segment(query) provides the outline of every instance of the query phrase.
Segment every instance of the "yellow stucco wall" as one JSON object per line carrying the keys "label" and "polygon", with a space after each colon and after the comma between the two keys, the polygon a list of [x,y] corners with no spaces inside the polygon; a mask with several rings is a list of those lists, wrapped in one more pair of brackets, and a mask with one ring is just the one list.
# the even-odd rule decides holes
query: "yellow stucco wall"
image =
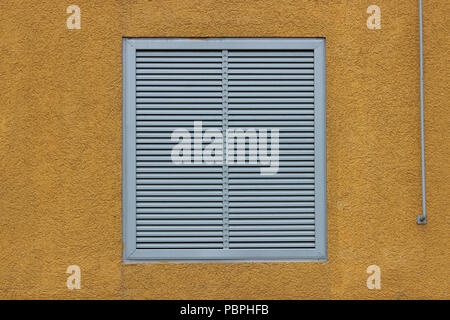
{"label": "yellow stucco wall", "polygon": [[[450,43],[449,32],[450,2],[445,0],[424,0],[426,140],[429,223],[423,227],[415,224],[416,214],[421,213],[418,0],[354,0],[342,1],[320,0],[221,0],[50,1],[1,0],[0,7],[0,299],[37,298],[254,299],[358,298],[395,299],[449,298],[450,118]],[[327,121],[328,263],[184,263],[122,264],[121,170],[122,92],[122,37],[325,37],[327,54]],[[369,31],[366,26],[366,8],[372,4],[380,5],[382,12],[382,30]],[[82,290],[67,290],[65,268],[73,264],[81,266]],[[366,268],[373,263],[381,267],[382,290],[368,290]],[[81,7],[81,30],[68,30],[66,9],[71,3]]]}

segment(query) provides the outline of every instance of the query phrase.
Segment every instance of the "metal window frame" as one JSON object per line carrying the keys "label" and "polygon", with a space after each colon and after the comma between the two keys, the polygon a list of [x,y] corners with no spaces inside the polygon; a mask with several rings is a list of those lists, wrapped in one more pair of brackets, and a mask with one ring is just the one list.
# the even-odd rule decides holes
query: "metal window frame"
{"label": "metal window frame", "polygon": [[[122,188],[123,243],[123,262],[129,263],[150,262],[236,262],[269,261],[277,262],[286,261],[327,261],[327,224],[326,177],[326,71],[325,38],[211,38],[199,39],[177,38],[123,38],[123,109]],[[314,57],[315,133],[315,188],[316,206],[315,210],[316,218],[316,248],[312,249],[191,249],[171,249],[169,254],[164,250],[136,249],[136,171],[136,138],[135,134],[136,126],[136,108],[135,87],[136,77],[135,73],[136,49],[157,49],[161,50],[174,49],[213,49],[230,50],[271,49],[314,50]]]}

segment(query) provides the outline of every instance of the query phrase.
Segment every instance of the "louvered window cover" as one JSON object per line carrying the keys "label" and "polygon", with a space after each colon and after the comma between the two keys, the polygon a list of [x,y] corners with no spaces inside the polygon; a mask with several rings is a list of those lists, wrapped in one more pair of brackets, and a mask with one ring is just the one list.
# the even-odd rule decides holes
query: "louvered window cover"
{"label": "louvered window cover", "polygon": [[[257,38],[165,39],[123,38],[123,207],[124,261],[289,261],[326,260],[326,219],[325,40],[317,38]],[[230,130],[243,130],[248,134],[244,142],[244,156],[250,156],[253,132],[259,133],[257,147],[263,145],[262,132],[267,132],[266,140],[270,155],[271,141],[279,143],[278,163],[275,172],[263,172],[268,165],[262,162],[262,153],[256,162],[227,162],[227,135]],[[181,138],[187,138],[191,155],[182,162],[174,162],[173,153]],[[213,138],[208,139],[207,131],[222,135],[214,141],[223,161],[207,161],[205,150],[212,145]],[[173,139],[174,130],[182,133],[177,139]]]}

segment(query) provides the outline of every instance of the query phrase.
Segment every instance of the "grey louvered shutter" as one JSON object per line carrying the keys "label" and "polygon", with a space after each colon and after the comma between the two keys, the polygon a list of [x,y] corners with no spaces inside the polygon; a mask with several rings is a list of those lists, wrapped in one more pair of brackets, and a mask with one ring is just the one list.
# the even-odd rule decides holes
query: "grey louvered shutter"
{"label": "grey louvered shutter", "polygon": [[[320,39],[217,39],[199,40],[177,39],[124,39],[124,115],[123,190],[125,259],[130,261],[193,260],[321,260],[326,259],[325,66],[324,41]],[[262,164],[236,163],[207,164],[203,163],[176,164],[172,162],[171,152],[176,143],[170,139],[175,129],[185,129],[192,134],[194,121],[201,121],[203,129],[218,129],[224,134],[223,147],[226,151],[226,129],[279,129],[279,169],[275,174],[261,175]],[[246,139],[246,156],[250,153]]]}

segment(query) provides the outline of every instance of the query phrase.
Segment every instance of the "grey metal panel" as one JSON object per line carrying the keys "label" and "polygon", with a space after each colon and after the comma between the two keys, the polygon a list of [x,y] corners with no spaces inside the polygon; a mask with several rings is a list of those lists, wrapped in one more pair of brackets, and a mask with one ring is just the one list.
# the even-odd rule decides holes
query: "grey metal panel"
{"label": "grey metal panel", "polygon": [[265,250],[239,249],[231,249],[227,250],[217,249],[189,249],[187,253],[186,250],[154,250],[148,249],[138,250],[130,257],[137,260],[152,261],[194,261],[198,260],[213,261],[229,260],[230,261],[248,261],[250,256],[253,261],[261,260],[266,261],[275,259],[270,257],[275,257],[276,260],[284,261],[315,260],[321,260],[317,256],[316,250],[312,248],[303,250],[299,249],[294,251],[301,252],[301,256],[297,256],[293,257],[293,249],[287,249],[274,248]]}
{"label": "grey metal panel", "polygon": [[[323,39],[319,38],[238,38],[240,39],[222,38],[192,39],[182,38],[134,38],[129,39],[138,50],[179,50],[181,55],[186,50],[210,50],[238,50],[235,55],[240,55],[239,50],[265,50],[269,49],[274,50],[274,53],[263,53],[264,55],[279,56],[277,51],[286,52],[285,50],[310,50],[322,44]],[[298,52],[293,55],[301,56],[303,52]],[[310,52],[307,56],[311,56]],[[293,53],[289,52],[290,56]]]}
{"label": "grey metal panel", "polygon": [[122,159],[123,177],[122,204],[123,216],[124,248],[123,255],[124,259],[128,259],[136,250],[136,208],[135,204],[136,192],[136,180],[135,133],[136,129],[135,120],[135,111],[136,107],[135,102],[135,59],[136,51],[131,42],[127,39],[123,39],[123,126],[122,130],[123,144]]}
{"label": "grey metal panel", "polygon": [[[222,84],[213,79],[203,78],[199,81],[182,82],[183,76],[195,74],[221,74],[222,60],[220,56],[212,62],[210,57],[208,64],[191,55],[183,56],[183,51],[178,54],[164,56],[164,52],[160,52],[157,57],[150,55],[138,59],[136,75],[137,79],[136,98],[139,107],[136,111],[137,134],[136,157],[137,161],[136,176],[138,187],[165,192],[163,197],[155,197],[151,190],[144,195],[140,194],[142,189],[137,188],[136,209],[136,226],[159,227],[155,229],[149,229],[143,234],[138,230],[136,240],[138,249],[169,250],[187,250],[199,248],[222,248],[222,229],[218,237],[210,237],[210,229],[191,231],[190,227],[207,226],[222,226],[222,170],[218,167],[207,167],[175,166],[171,161],[170,154],[175,143],[171,139],[171,131],[175,128],[185,128],[192,132],[193,121],[203,121],[203,127],[222,127]],[[143,81],[139,78],[141,74],[157,74],[156,79],[162,74],[174,74],[173,78],[164,77],[163,83]],[[141,164],[146,161],[159,163],[154,167],[142,167]],[[188,237],[181,237],[176,234],[181,231],[190,233]],[[205,194],[205,190],[216,191],[216,197]],[[192,193],[195,187],[201,187],[197,193]],[[165,228],[165,234],[161,234],[161,227]],[[191,192],[180,195],[185,189]],[[141,135],[139,129],[148,132]],[[156,133],[149,136],[149,131]],[[218,104],[211,105],[212,101]]]}
{"label": "grey metal panel", "polygon": [[[202,40],[180,39],[124,39],[124,225],[125,241],[124,260],[129,261],[154,261],[161,260],[180,261],[293,260],[326,260],[325,91],[325,57],[324,39],[214,39]],[[226,95],[228,107],[224,115],[230,118],[226,123],[231,127],[280,128],[280,172],[273,176],[261,176],[257,166],[225,166],[230,171],[228,180],[222,180],[221,167],[204,165],[175,166],[170,162],[171,132],[181,127],[191,128],[194,121],[203,121],[203,127],[220,127],[223,123],[222,113],[223,91]],[[229,230],[223,229],[221,195],[226,181],[229,205]],[[222,87],[223,51],[229,58],[226,67],[228,72],[227,91]],[[130,140],[127,135],[133,135],[134,154],[128,159]],[[134,130],[125,124],[133,117]],[[132,48],[132,61],[126,51],[127,46]],[[229,241],[229,248],[223,248],[225,236]],[[134,190],[128,193],[125,189],[134,183]],[[130,105],[135,113],[127,118]],[[128,208],[130,203],[134,201],[134,209]],[[129,226],[134,224],[134,230],[130,232]],[[133,81],[128,80],[133,73]]]}
{"label": "grey metal panel", "polygon": [[326,70],[325,39],[321,39],[318,45],[314,48],[315,60],[314,74],[315,80],[315,148],[317,156],[315,160],[316,164],[315,166],[316,172],[315,184],[316,198],[316,231],[318,235],[316,239],[316,246],[318,250],[318,256],[324,259],[327,257],[327,200],[326,196],[327,192],[326,187]]}

